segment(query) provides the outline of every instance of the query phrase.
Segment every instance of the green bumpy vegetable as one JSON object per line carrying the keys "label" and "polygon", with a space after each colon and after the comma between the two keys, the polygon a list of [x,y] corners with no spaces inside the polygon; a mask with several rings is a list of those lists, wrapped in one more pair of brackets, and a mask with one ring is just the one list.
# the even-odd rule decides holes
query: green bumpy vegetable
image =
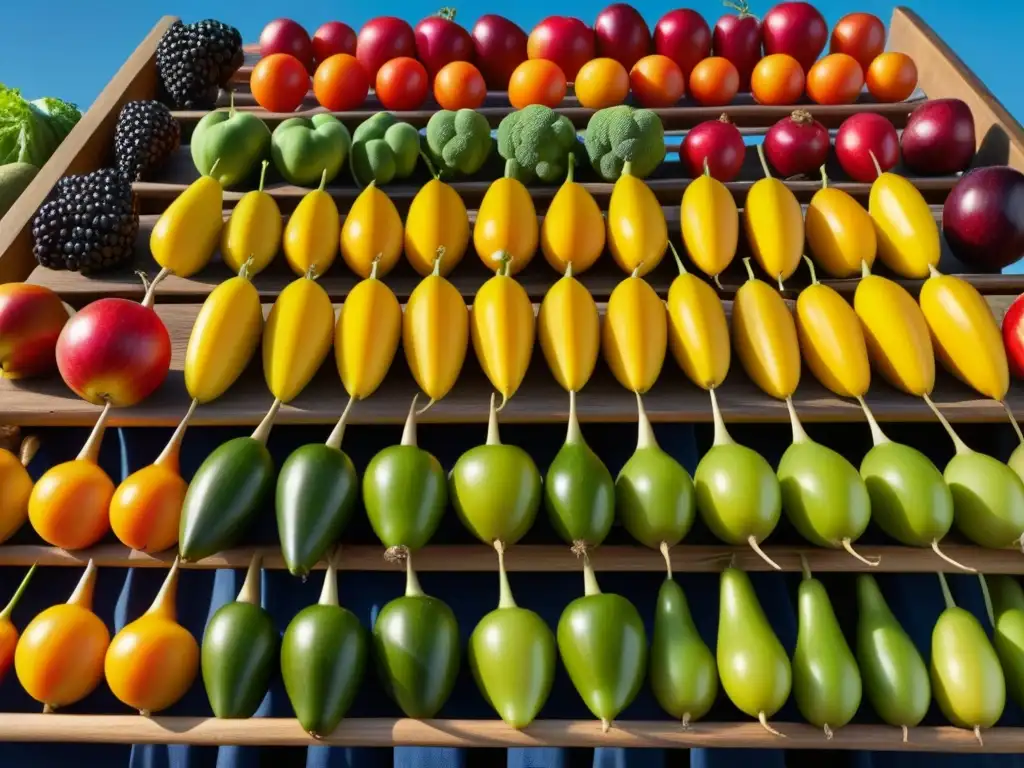
{"label": "green bumpy vegetable", "polygon": [[40,169],[82,116],[74,105],[49,96],[29,102],[23,98],[19,90],[7,88],[0,82],[0,165],[17,162],[30,164]]}
{"label": "green bumpy vegetable", "polygon": [[525,184],[537,179],[545,183],[559,183],[564,180],[567,172],[569,154],[581,151],[575,128],[570,119],[543,105],[530,105],[503,118],[499,125],[497,135],[497,146],[499,155],[508,162],[507,167],[513,176]]}
{"label": "green bumpy vegetable", "polygon": [[591,117],[586,130],[584,143],[591,165],[606,181],[613,182],[618,179],[626,162],[631,162],[631,174],[643,179],[649,176],[664,159],[666,153],[663,124],[655,111],[622,105],[599,110]]}
{"label": "green bumpy vegetable", "polygon": [[419,158],[420,146],[420,135],[412,125],[398,121],[390,112],[378,112],[359,125],[353,134],[353,144],[350,156],[351,171],[357,185],[365,185],[373,181],[379,186],[389,183],[395,178],[404,179],[411,175]]}
{"label": "green bumpy vegetable", "polygon": [[457,111],[442,110],[435,113],[428,122],[426,129],[426,143],[430,155],[441,175],[473,175],[484,165],[493,147],[488,119],[471,109],[461,109]]}

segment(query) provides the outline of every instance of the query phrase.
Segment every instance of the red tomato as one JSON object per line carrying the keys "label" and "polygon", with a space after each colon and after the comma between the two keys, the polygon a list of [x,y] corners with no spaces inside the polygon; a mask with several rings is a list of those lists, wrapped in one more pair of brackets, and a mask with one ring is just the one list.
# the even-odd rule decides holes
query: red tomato
{"label": "red tomato", "polygon": [[253,69],[250,81],[251,91],[258,104],[270,112],[286,113],[295,111],[302,103],[309,89],[310,80],[307,70],[301,61],[292,55],[280,53],[276,53],[259,60]]}
{"label": "red tomato", "polygon": [[331,111],[344,111],[358,108],[365,100],[369,90],[369,79],[363,67],[355,57],[349,54],[339,53],[328,58],[319,64],[313,79],[313,91],[320,105]]}
{"label": "red tomato", "polygon": [[400,111],[410,111],[419,108],[426,99],[429,88],[429,79],[425,68],[422,63],[410,57],[399,57],[390,60],[381,67],[376,75],[375,91],[381,103],[386,109]]}

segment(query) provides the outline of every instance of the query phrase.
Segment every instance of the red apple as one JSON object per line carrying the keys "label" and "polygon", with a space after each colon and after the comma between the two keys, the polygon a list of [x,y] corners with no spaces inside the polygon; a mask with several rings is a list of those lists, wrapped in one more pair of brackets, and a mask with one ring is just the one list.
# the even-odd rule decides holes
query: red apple
{"label": "red apple", "polygon": [[319,63],[324,61],[331,56],[341,53],[352,55],[356,53],[357,36],[354,30],[348,25],[338,21],[329,21],[320,26],[312,36],[312,44],[315,61]]}
{"label": "red apple", "polygon": [[703,17],[696,11],[689,9],[676,9],[668,12],[656,23],[654,34],[654,51],[671,59],[680,67],[687,82],[693,68],[702,60],[710,56],[712,42],[711,31]]}
{"label": "red apple", "polygon": [[1011,374],[1018,378],[1024,378],[1024,294],[1016,298],[1007,311],[1002,322],[1002,334]]}
{"label": "red apple", "polygon": [[762,29],[760,21],[746,10],[746,4],[742,3],[739,14],[725,14],[716,23],[713,33],[712,46],[714,55],[725,58],[732,62],[737,69],[740,76],[740,90],[749,92],[751,75],[761,56]]}
{"label": "red apple", "polygon": [[356,57],[363,66],[371,83],[375,81],[377,72],[383,64],[392,59],[402,57],[416,58],[416,41],[413,29],[406,21],[395,17],[385,16],[375,18],[367,22],[360,30],[357,37]]}
{"label": "red apple", "polygon": [[835,141],[835,153],[844,171],[855,181],[866,183],[872,182],[877,178],[879,171],[888,171],[898,163],[900,156],[899,140],[896,129],[888,119],[875,113],[858,113],[846,119],[839,127]]}
{"label": "red apple", "polygon": [[488,88],[495,90],[507,90],[509,81],[516,67],[528,58],[527,49],[527,35],[518,25],[506,18],[495,14],[486,14],[478,19],[471,32],[474,44],[476,63],[484,77]]}
{"label": "red apple", "polygon": [[545,59],[557,64],[564,74],[568,82],[573,82],[580,68],[586,63],[595,57],[596,44],[593,31],[579,18],[564,16],[549,16],[540,22],[531,32],[528,38],[528,58],[533,59]]}
{"label": "red apple", "polygon": [[762,20],[762,28],[764,51],[766,55],[785,53],[796,59],[807,73],[824,49],[829,38],[827,24],[821,13],[812,5],[806,2],[783,2],[769,10]]}
{"label": "red apple", "polygon": [[49,373],[56,368],[55,348],[61,331],[68,320],[68,311],[56,293],[46,287],[22,283],[9,283],[0,285],[0,378],[16,379]]}
{"label": "red apple", "polygon": [[264,27],[259,40],[261,57],[266,57],[276,53],[283,53],[291,55],[298,59],[310,72],[314,72],[314,52],[313,45],[307,32],[303,27],[293,20],[285,18],[280,18],[270,22]]}
{"label": "red apple", "polygon": [[594,33],[596,40],[596,52],[598,56],[618,60],[629,72],[637,61],[650,53],[652,42],[650,32],[641,14],[633,7],[624,3],[616,3],[607,7],[599,13],[594,25]]}
{"label": "red apple", "polygon": [[471,61],[474,47],[470,34],[460,25],[454,21],[455,9],[445,8],[435,15],[424,18],[416,26],[414,32],[417,57],[425,66],[431,79],[447,64],[456,61]]}

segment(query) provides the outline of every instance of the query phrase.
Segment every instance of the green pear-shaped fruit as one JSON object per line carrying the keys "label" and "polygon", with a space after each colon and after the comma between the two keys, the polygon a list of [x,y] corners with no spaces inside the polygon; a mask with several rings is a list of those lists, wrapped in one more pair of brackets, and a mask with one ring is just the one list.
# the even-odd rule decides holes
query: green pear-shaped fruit
{"label": "green pear-shaped fruit", "polygon": [[1007,687],[1012,698],[1020,706],[1024,706],[1024,590],[1015,577],[1003,575],[979,577],[986,582],[991,595],[994,624],[993,641],[1005,675]]}
{"label": "green pear-shaped fruit", "polygon": [[196,169],[203,175],[211,175],[225,188],[231,187],[246,179],[270,152],[271,132],[258,115],[252,112],[236,111],[234,107],[234,94],[232,91],[229,109],[209,112],[196,124],[189,142],[191,155]]}
{"label": "green pear-shaped fruit", "polygon": [[1024,443],[1022,443],[1015,448],[1007,462],[1008,466],[1024,481]]}

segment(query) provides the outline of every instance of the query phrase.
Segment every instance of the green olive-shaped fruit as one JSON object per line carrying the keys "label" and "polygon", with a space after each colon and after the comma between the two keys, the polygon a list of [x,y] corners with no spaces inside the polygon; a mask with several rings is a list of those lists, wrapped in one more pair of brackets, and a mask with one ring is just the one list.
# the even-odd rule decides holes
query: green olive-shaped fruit
{"label": "green olive-shaped fruit", "polygon": [[1007,465],[1024,481],[1024,443],[1016,447],[1008,460]]}
{"label": "green olive-shaped fruit", "polygon": [[541,476],[534,462],[527,452],[515,445],[498,444],[477,446],[465,452],[456,463],[450,475],[450,494],[456,513],[467,529],[483,542],[489,544],[499,541],[512,546],[528,532],[536,517],[541,500]]}
{"label": "green olive-shaped fruit", "polygon": [[204,684],[214,715],[219,718],[247,719],[256,712],[268,690],[272,674],[278,663],[279,635],[269,614],[260,605],[235,600],[224,605],[216,611],[207,624],[201,647],[201,667]]}
{"label": "green olive-shaped fruit", "polygon": [[931,649],[931,678],[936,701],[943,713],[952,724],[966,728],[987,728],[995,725],[1004,712],[1006,688],[1004,675],[995,651],[979,621],[970,612],[958,607],[949,607],[941,614],[933,630]]}
{"label": "green olive-shaped fruit", "polygon": [[944,476],[953,498],[954,514],[957,527],[969,540],[983,547],[996,548],[1020,547],[1024,534],[1024,483],[1009,466],[988,455],[972,451],[954,456],[946,466]]}
{"label": "green olive-shaped fruit", "polygon": [[854,541],[862,535],[871,518],[870,500],[865,483],[856,469],[845,457],[824,445],[808,440],[792,443],[782,456],[778,468],[783,510],[800,535],[815,545],[835,548],[841,546],[844,539]]}
{"label": "green olive-shaped fruit", "polygon": [[670,455],[657,446],[637,449],[622,469],[615,482],[616,504],[622,524],[635,539],[646,546],[657,549],[663,541],[672,547],[681,541],[689,531],[694,519],[695,497],[693,483],[687,471]]}
{"label": "green olive-shaped fruit", "polygon": [[372,458],[363,477],[363,499],[368,517],[376,535],[386,547],[406,546],[411,549],[417,549],[425,545],[434,534],[443,516],[447,502],[447,481],[443,468],[432,454],[414,445],[396,445],[385,448]]}
{"label": "green olive-shaped fruit", "polygon": [[776,474],[762,456],[746,446],[733,443],[713,446],[702,458],[695,472],[696,505],[704,522],[715,536],[724,542],[735,545],[745,544],[752,536],[759,542],[768,536],[778,523],[781,512],[781,492]]}
{"label": "green olive-shaped fruit", "polygon": [[1020,706],[1024,706],[1024,590],[1015,577],[1000,575],[986,577],[991,596],[995,623],[993,637],[994,644],[1002,666],[1011,698]]}
{"label": "green olive-shaped fruit", "polygon": [[544,484],[545,504],[554,530],[568,544],[583,542],[592,547],[601,544],[607,536],[614,521],[615,511],[615,484],[607,467],[584,441],[565,442],[549,467]]}

